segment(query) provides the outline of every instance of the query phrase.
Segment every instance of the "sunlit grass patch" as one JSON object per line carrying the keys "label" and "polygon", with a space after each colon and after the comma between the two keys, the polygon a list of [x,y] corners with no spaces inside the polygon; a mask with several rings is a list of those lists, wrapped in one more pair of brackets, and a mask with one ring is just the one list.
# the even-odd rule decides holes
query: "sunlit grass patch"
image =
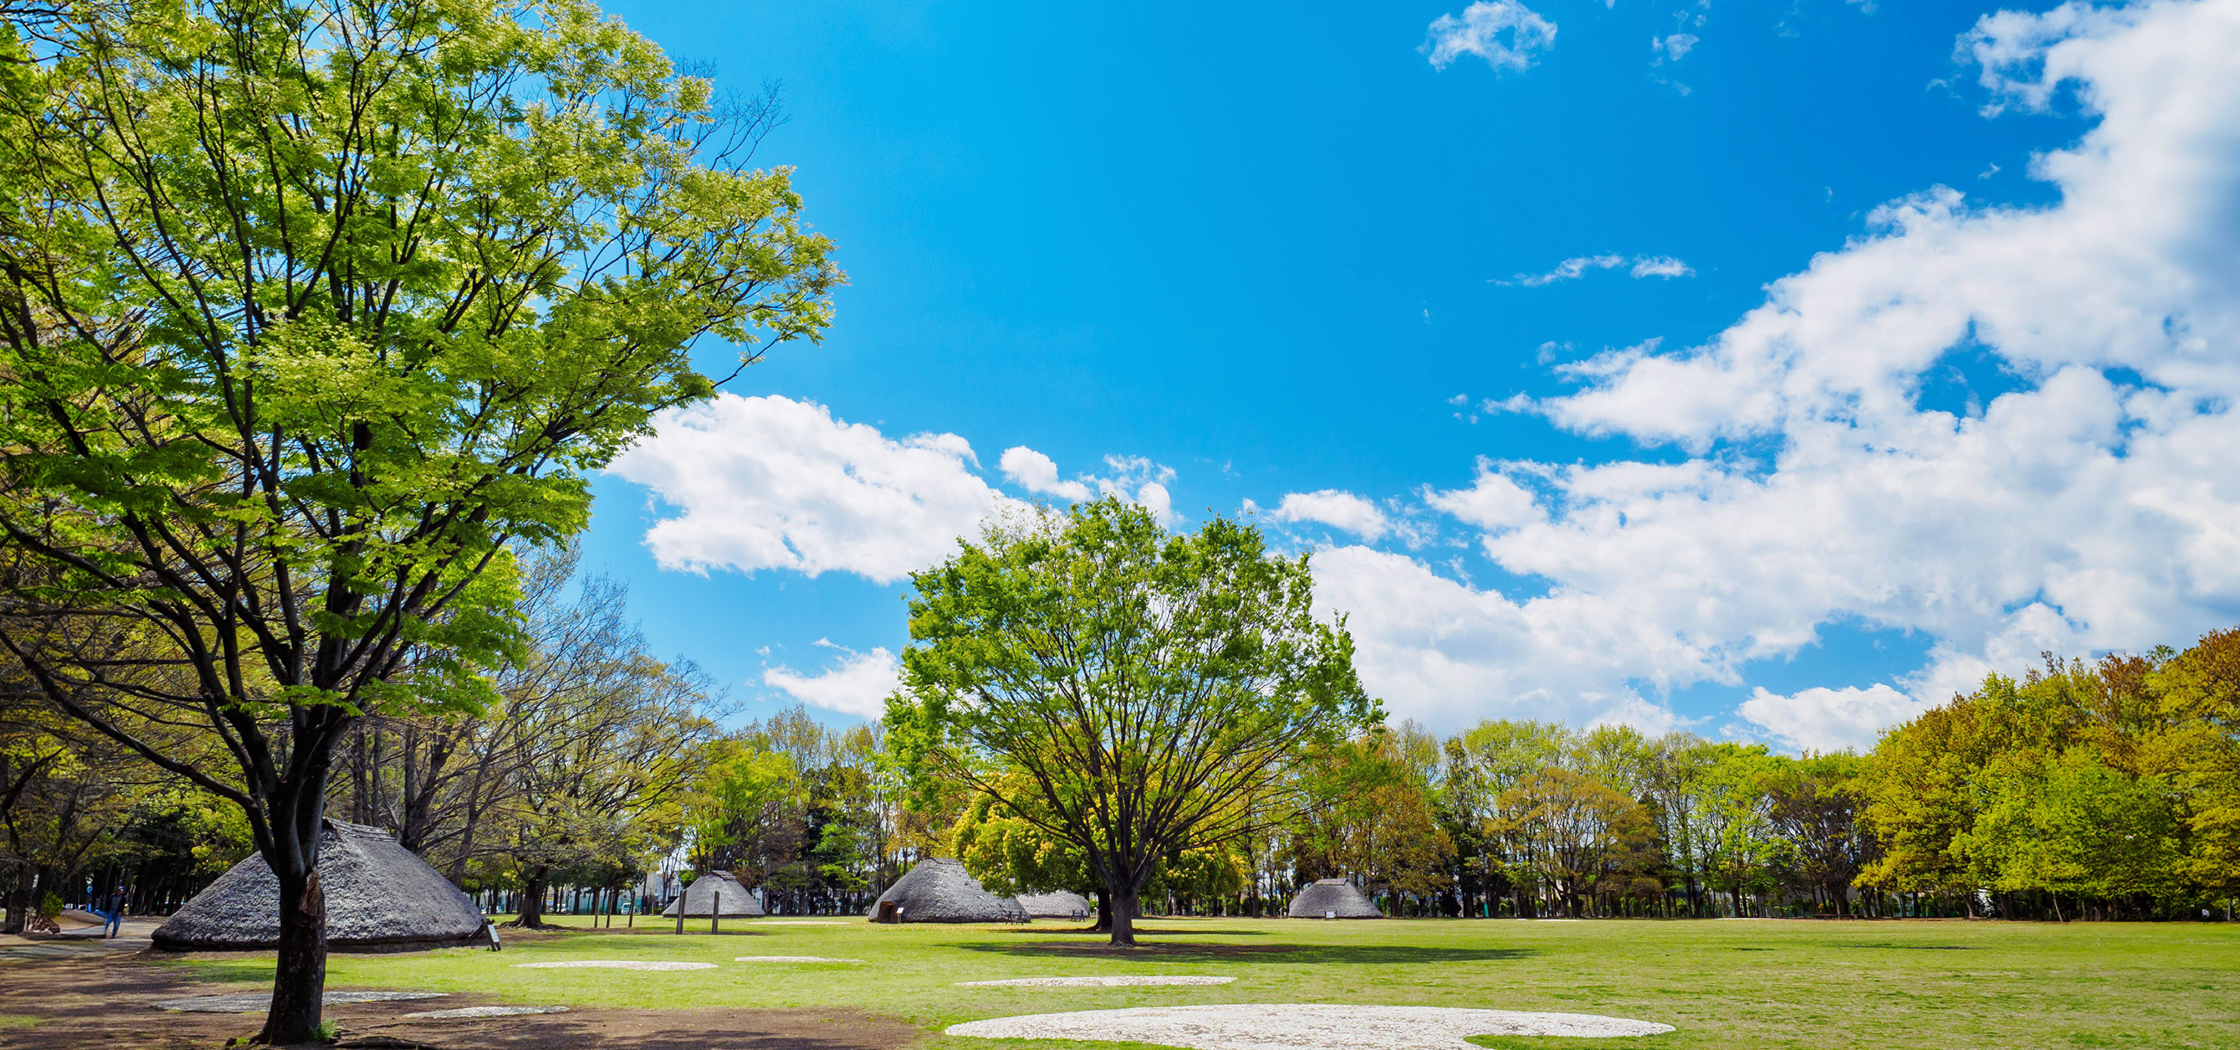
{"label": "sunlit grass patch", "polygon": [[[472,992],[505,1004],[603,1007],[852,1008],[896,1017],[927,1030],[926,1050],[1106,1050],[1122,1044],[951,1038],[938,1033],[955,1023],[1030,1013],[1242,1002],[1430,1006],[1594,1014],[1671,1024],[1677,1032],[1638,1039],[1480,1041],[1501,1048],[1576,1046],[1583,1050],[1872,1047],[1905,1050],[2085,1046],[2219,1049],[2240,1046],[2240,969],[2240,925],[1945,922],[1371,921],[1157,919],[1141,950],[1114,950],[1075,923],[999,926],[764,925],[726,922],[716,937],[697,929],[575,930],[510,940],[502,952],[464,948],[409,954],[332,956],[329,986]],[[1088,987],[956,987],[959,982],[1034,977],[1149,974],[1233,976],[1223,985]],[[716,963],[714,969],[676,972],[516,969],[517,962],[631,958]],[[221,961],[206,957],[177,963],[218,980],[268,982],[270,958]],[[734,962],[738,956],[818,956],[864,960],[861,964],[784,966]]]}

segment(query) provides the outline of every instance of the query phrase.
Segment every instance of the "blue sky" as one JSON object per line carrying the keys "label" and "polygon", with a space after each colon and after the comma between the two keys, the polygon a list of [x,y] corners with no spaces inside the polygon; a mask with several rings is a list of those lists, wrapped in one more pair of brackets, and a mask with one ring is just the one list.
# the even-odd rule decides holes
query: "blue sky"
{"label": "blue sky", "polygon": [[1004,501],[1115,491],[1169,511],[1177,527],[1243,509],[1316,559],[1319,595],[1364,641],[1363,677],[1395,713],[1451,729],[1487,716],[1614,720],[1811,747],[1852,746],[1994,668],[2019,671],[2045,649],[2079,654],[2173,642],[2240,618],[2230,527],[2240,477],[2212,451],[2231,436],[2233,183],[2234,68],[2210,43],[2236,23],[2232,2],[2017,9],[1906,2],[1444,1],[1411,5],[606,4],[606,9],[735,91],[781,80],[790,116],[757,160],[787,166],[850,277],[825,344],[782,346],[698,416],[677,419],[602,478],[585,564],[625,580],[655,647],[702,663],[755,713],[802,698],[839,721],[873,710],[906,638],[900,578]]}

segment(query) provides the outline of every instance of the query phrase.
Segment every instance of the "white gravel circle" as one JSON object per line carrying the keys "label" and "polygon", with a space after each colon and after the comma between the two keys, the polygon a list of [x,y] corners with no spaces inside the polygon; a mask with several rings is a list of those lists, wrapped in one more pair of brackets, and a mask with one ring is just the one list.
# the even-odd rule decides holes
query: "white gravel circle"
{"label": "white gravel circle", "polygon": [[854,959],[808,956],[746,956],[736,957],[735,962],[753,963],[862,963],[861,959]]}
{"label": "white gravel circle", "polygon": [[580,960],[515,964],[516,968],[557,969],[589,968],[646,971],[676,971],[714,969],[717,964],[697,962],[659,961]]}
{"label": "white gravel circle", "polygon": [[568,1012],[570,1008],[565,1006],[479,1006],[402,1014],[404,1018],[426,1019],[464,1019],[548,1014]]}
{"label": "white gravel circle", "polygon": [[958,982],[957,987],[1017,986],[1024,987],[1111,987],[1167,985],[1215,985],[1232,983],[1236,978],[1223,976],[1175,975],[1133,975],[1129,976],[1093,976],[1037,977],[966,982]]}
{"label": "white gravel circle", "polygon": [[1645,1036],[1673,1031],[1672,1025],[1595,1015],[1422,1007],[1316,1004],[1238,1004],[1085,1011],[989,1019],[950,1026],[947,1035],[989,1038],[1059,1039],[1148,1043],[1205,1050],[1475,1050],[1465,1037],[1480,1035],[1599,1037]]}

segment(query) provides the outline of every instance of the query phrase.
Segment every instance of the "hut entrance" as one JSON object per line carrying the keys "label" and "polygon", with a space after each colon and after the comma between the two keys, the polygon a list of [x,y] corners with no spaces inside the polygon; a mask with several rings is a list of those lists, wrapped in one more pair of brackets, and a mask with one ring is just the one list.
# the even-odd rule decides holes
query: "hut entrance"
{"label": "hut entrance", "polygon": [[893,924],[900,924],[903,907],[894,901],[880,901],[875,921],[880,923]]}

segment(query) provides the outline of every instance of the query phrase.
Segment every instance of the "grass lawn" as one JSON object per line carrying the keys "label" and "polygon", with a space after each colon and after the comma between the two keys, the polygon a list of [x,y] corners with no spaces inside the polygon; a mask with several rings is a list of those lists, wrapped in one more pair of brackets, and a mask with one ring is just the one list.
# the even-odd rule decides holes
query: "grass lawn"
{"label": "grass lawn", "polygon": [[[1593,1047],[1726,1048],[2220,1048],[2240,1048],[2240,924],[2020,924],[1989,922],[1645,921],[1538,922],[1429,920],[1327,921],[1199,919],[1150,921],[1149,950],[1115,957],[1064,922],[1027,926],[799,926],[740,919],[712,938],[703,919],[678,938],[662,926],[567,933],[505,949],[331,957],[329,987],[403,988],[482,993],[508,1003],[589,1006],[849,1007],[898,1017],[928,1030],[927,1050],[1085,1050],[1098,1044],[946,1038],[939,1030],[963,1020],[1065,1010],[1234,1002],[1358,1003],[1581,1012],[1664,1022],[1679,1030],[1656,1037],[1591,1041]],[[1029,976],[1156,973],[1234,976],[1233,985],[1117,988],[959,988],[956,982]],[[514,964],[569,959],[713,961],[713,971],[519,970]],[[182,961],[212,979],[270,980],[270,960]],[[861,958],[863,964],[735,964],[749,954]],[[1490,1048],[1581,1046],[1579,1039],[1483,1039]]]}

